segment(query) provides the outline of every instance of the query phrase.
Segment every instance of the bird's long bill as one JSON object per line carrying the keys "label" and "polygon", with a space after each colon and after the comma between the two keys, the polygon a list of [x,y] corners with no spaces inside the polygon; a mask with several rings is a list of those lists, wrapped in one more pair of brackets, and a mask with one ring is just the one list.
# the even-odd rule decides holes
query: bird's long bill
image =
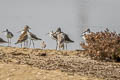
{"label": "bird's long bill", "polygon": [[84,31],[80,34],[83,34],[88,31]]}
{"label": "bird's long bill", "polygon": [[19,31],[16,33],[21,33],[23,31]]}
{"label": "bird's long bill", "polygon": [[0,32],[3,33],[7,31],[5,31]]}

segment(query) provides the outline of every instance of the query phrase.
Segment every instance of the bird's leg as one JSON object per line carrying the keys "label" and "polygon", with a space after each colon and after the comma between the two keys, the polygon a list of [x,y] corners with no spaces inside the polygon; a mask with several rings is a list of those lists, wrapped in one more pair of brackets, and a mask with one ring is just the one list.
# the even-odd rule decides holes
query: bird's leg
{"label": "bird's leg", "polygon": [[7,38],[8,42],[8,47],[9,45],[9,38]]}
{"label": "bird's leg", "polygon": [[9,39],[10,41],[9,40],[10,43],[10,47],[11,45],[11,38]]}
{"label": "bird's leg", "polygon": [[56,51],[58,47],[58,43],[56,39]]}
{"label": "bird's leg", "polygon": [[59,49],[60,51],[61,49],[61,45],[59,41],[58,41],[57,45]]}
{"label": "bird's leg", "polygon": [[26,39],[24,42],[24,49],[26,46]]}
{"label": "bird's leg", "polygon": [[25,40],[23,43],[23,47],[25,47]]}
{"label": "bird's leg", "polygon": [[11,45],[11,37],[10,39],[10,47]]}
{"label": "bird's leg", "polygon": [[67,49],[67,42],[66,44],[66,51]]}
{"label": "bird's leg", "polygon": [[26,40],[26,47],[28,47],[28,40]]}
{"label": "bird's leg", "polygon": [[29,46],[27,45],[28,43],[27,39],[24,43],[25,47]]}
{"label": "bird's leg", "polygon": [[31,45],[31,38],[30,40],[29,49]]}
{"label": "bird's leg", "polygon": [[22,47],[22,42],[21,44],[21,49]]}
{"label": "bird's leg", "polygon": [[64,49],[64,43],[63,45],[63,51]]}
{"label": "bird's leg", "polygon": [[60,50],[60,45],[58,45],[58,50]]}
{"label": "bird's leg", "polygon": [[60,46],[59,42],[56,41],[56,50],[60,50]]}
{"label": "bird's leg", "polygon": [[35,48],[34,41],[32,39],[33,47],[34,48]]}

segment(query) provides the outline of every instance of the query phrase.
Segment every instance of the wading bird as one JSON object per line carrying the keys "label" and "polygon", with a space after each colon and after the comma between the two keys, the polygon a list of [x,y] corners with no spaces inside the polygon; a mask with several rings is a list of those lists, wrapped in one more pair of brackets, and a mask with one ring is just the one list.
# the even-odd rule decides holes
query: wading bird
{"label": "wading bird", "polygon": [[8,46],[12,45],[11,44],[11,40],[14,36],[12,32],[10,32],[7,28],[6,30],[1,33],[5,33],[3,32],[7,33],[5,34],[7,38],[8,42]]}
{"label": "wading bird", "polygon": [[61,34],[59,35],[64,36],[64,42],[66,46],[66,51],[67,49],[67,44],[69,43],[73,43],[74,41],[70,39],[68,35],[66,33],[62,32],[60,27],[56,30],[56,34],[58,35]]}
{"label": "wading bird", "polygon": [[86,40],[85,35],[92,33],[91,32],[91,30],[89,28],[87,29],[83,32],[82,31],[82,35],[81,35],[84,40]]}
{"label": "wading bird", "polygon": [[40,45],[42,49],[45,49],[46,48],[46,44],[45,41],[42,41]]}
{"label": "wading bird", "polygon": [[32,29],[30,27],[26,25],[24,28],[23,32],[20,36],[18,40],[15,44],[21,43],[21,48],[22,46],[22,42],[25,42],[28,38],[28,34],[27,33],[29,29]]}
{"label": "wading bird", "polygon": [[34,34],[28,30],[28,36],[30,40],[30,43],[29,48],[31,45],[31,41],[32,43],[34,48],[35,48],[34,41],[39,40],[43,40],[39,38]]}

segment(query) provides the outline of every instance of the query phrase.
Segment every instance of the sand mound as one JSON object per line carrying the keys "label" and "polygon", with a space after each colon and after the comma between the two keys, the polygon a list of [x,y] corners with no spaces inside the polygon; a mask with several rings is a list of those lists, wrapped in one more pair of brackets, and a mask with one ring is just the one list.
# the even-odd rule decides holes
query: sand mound
{"label": "sand mound", "polygon": [[[0,62],[5,63],[11,64],[20,65],[26,65],[32,68],[33,67],[37,68],[37,70],[38,72],[42,70],[44,71],[44,70],[49,72],[50,71],[53,71],[53,73],[51,72],[50,75],[51,76],[54,78],[56,76],[59,78],[57,79],[63,80],[97,80],[95,77],[100,79],[109,80],[119,80],[120,78],[120,65],[119,63],[107,62],[101,62],[93,60],[91,60],[88,56],[84,55],[84,51],[65,51],[47,50],[35,49],[19,48],[1,47],[0,48]],[[86,76],[90,78],[88,79],[82,79],[81,75],[82,76]],[[41,80],[39,79],[26,79],[29,80]],[[52,79],[47,77],[47,79],[46,80],[54,80]],[[72,76],[72,78],[70,79],[68,78]],[[54,71],[56,72],[56,74],[55,76]],[[42,78],[42,80],[45,80],[43,77]],[[59,71],[58,74],[56,71]],[[43,72],[43,76],[45,76],[44,74]],[[61,74],[60,75],[60,76],[57,75]],[[17,79],[12,79],[15,80]],[[31,75],[30,77],[32,77]],[[56,78],[54,79],[56,80]],[[22,72],[22,69],[21,70]],[[48,74],[49,76],[49,73]]]}

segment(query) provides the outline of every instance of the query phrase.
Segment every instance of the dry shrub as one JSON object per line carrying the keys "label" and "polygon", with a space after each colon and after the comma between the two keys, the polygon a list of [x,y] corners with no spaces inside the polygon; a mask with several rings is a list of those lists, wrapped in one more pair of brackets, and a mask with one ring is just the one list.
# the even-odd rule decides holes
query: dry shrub
{"label": "dry shrub", "polygon": [[95,32],[91,32],[91,34],[89,34],[85,35],[86,41],[86,43],[82,43],[79,45],[81,45],[84,50],[85,48],[86,53],[88,53],[92,58],[100,60],[113,60],[111,61],[115,60],[113,61],[120,59],[120,35],[115,32],[110,32],[107,28],[106,30],[99,32],[93,33]]}

